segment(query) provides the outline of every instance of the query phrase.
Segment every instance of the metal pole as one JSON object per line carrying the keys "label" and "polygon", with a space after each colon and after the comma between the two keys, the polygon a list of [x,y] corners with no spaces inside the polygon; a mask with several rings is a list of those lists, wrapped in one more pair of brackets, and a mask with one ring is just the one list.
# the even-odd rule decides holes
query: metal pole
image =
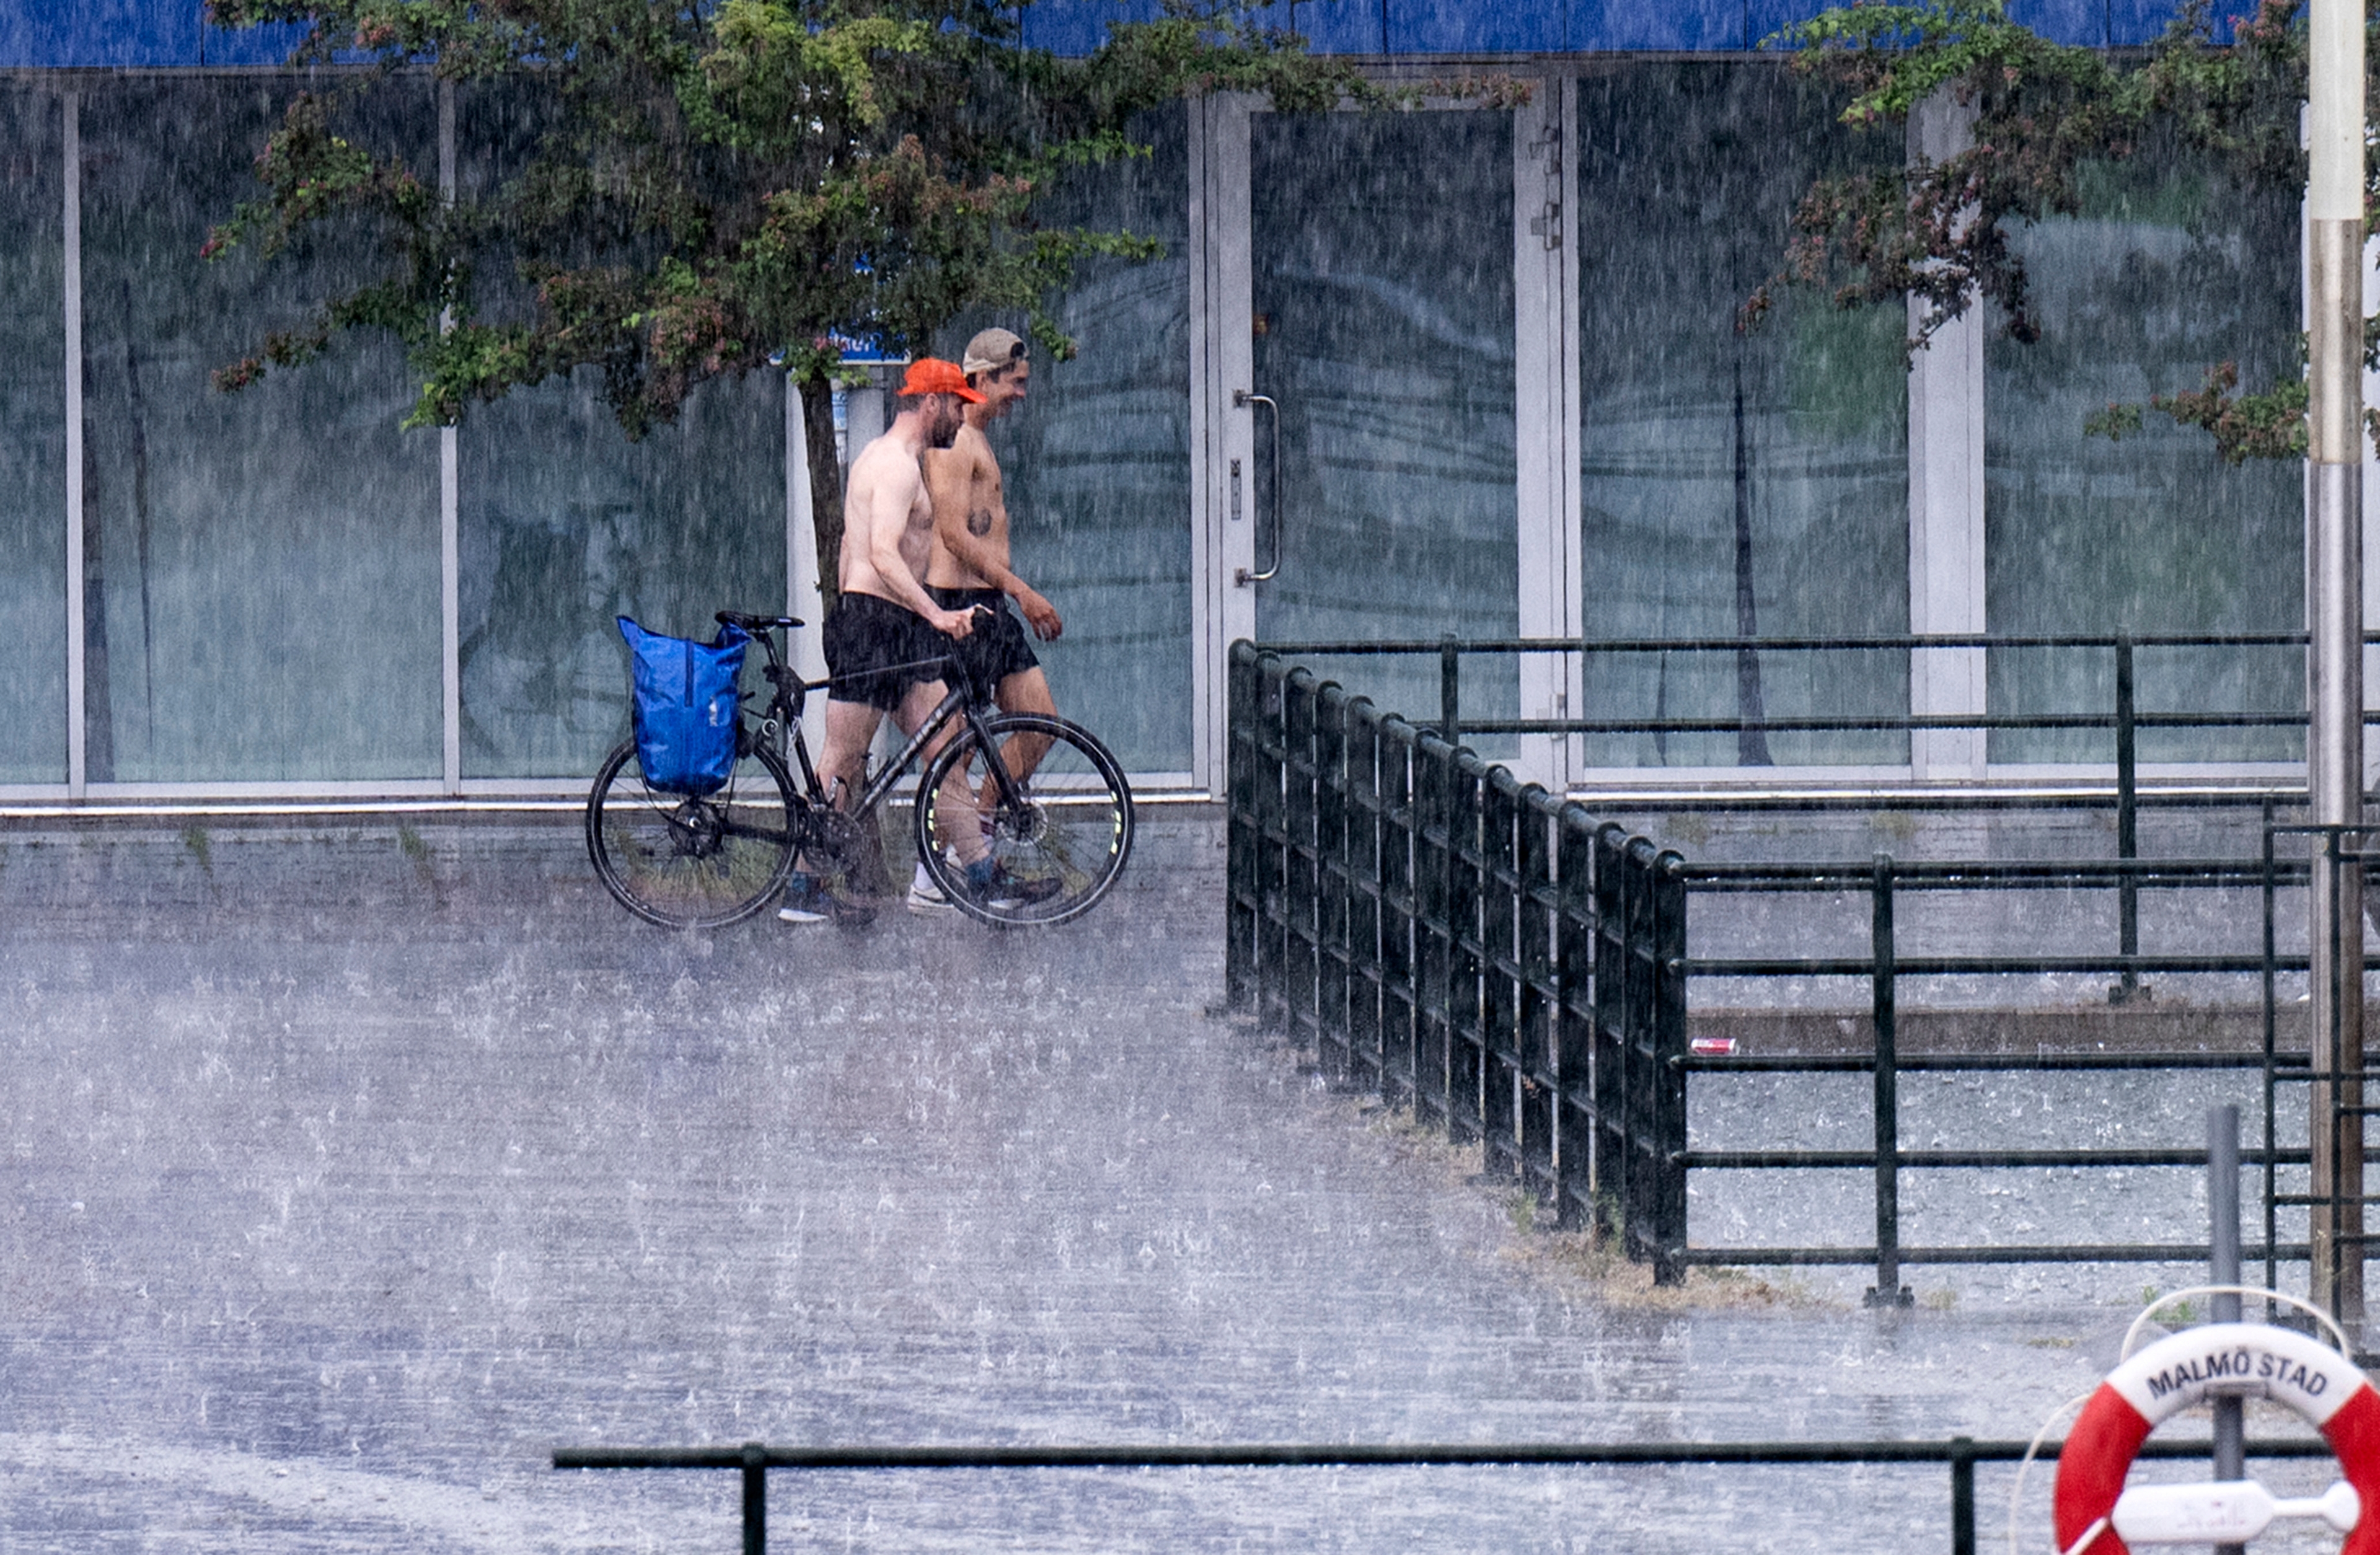
{"label": "metal pole", "polygon": [[766,1555],[766,1446],[759,1442],[747,1442],[742,1449],[743,1555]]}
{"label": "metal pole", "polygon": [[1442,638],[1440,649],[1440,737],[1451,747],[1459,745],[1459,651],[1457,639],[1450,634]]}
{"label": "metal pole", "polygon": [[[2129,635],[2119,636],[2115,645],[2116,695],[2116,760],[2118,795],[2119,857],[2128,862],[2137,858],[2137,771],[2134,652]],[[2119,882],[2119,953],[2129,959],[2139,954],[2138,882],[2128,874]],[[2142,992],[2136,969],[2128,964],[2122,971],[2119,983],[2110,990],[2110,1002],[2124,1003],[2137,999]]]}
{"label": "metal pole", "polygon": [[1958,1435],[1950,1440],[1950,1459],[1953,1532],[1952,1555],[1976,1555],[1974,1500],[1974,1461],[1972,1438]]}
{"label": "metal pole", "polygon": [[1888,853],[1875,855],[1872,892],[1872,1004],[1874,1033],[1874,1119],[1876,1283],[1864,1297],[1869,1307],[1912,1306],[1914,1294],[1900,1282],[1898,1234],[1896,966],[1894,915],[1894,860]]}
{"label": "metal pole", "polygon": [[[2207,1110],[2208,1198],[2210,1220],[2210,1283],[2237,1286],[2240,1282],[2239,1178],[2239,1109],[2229,1103]],[[2244,1432],[2243,1400],[2237,1396],[2219,1396],[2213,1402],[2213,1464],[2216,1481],[2236,1481],[2244,1477]],[[2240,1295],[2216,1294],[2210,1304],[2210,1318],[2216,1322],[2238,1322],[2242,1313]],[[2216,1555],[2246,1555],[2243,1544],[2218,1544]]]}
{"label": "metal pole", "polygon": [[[2365,8],[2363,0],[2311,0],[2309,43],[2310,64],[2306,280],[2310,348],[2308,580],[2308,779],[2311,819],[2319,827],[2355,827],[2362,822],[2362,568],[2361,502]],[[2362,1066],[2362,959],[2360,869],[2349,849],[2318,848],[2309,893],[2314,1086],[2309,1101],[2313,1150],[2312,1274],[2313,1298],[2354,1330],[2363,1318],[2362,1219],[2362,1136],[2358,1074]]]}

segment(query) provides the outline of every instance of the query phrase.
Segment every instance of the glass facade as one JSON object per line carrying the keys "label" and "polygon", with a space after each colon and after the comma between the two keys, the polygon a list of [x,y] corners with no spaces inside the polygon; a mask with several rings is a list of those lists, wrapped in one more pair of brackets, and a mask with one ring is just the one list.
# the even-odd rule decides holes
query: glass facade
{"label": "glass facade", "polygon": [[[115,79],[86,93],[81,110],[86,479],[84,532],[87,762],[91,782],[435,780],[441,771],[437,437],[397,430],[412,396],[394,342],[346,340],[318,363],[228,395],[211,387],[210,371],[255,349],[265,331],[302,324],[308,298],[368,271],[370,233],[325,232],[271,266],[237,251],[219,263],[199,258],[210,226],[256,192],[249,164],[296,88],[278,77]],[[435,117],[428,82],[387,82],[352,107],[346,132],[372,148],[396,147],[434,166]]]}
{"label": "glass facade", "polygon": [[674,424],[656,428],[638,443],[626,441],[600,395],[594,369],[582,369],[570,382],[552,382],[474,409],[461,429],[460,631],[463,772],[466,778],[532,778],[592,771],[605,751],[629,732],[626,656],[613,618],[625,613],[654,631],[709,639],[720,608],[774,614],[786,602],[783,461],[784,383],[769,371],[703,384]]}
{"label": "glass facade", "polygon": [[11,261],[0,269],[0,544],[10,563],[0,570],[0,627],[10,648],[0,655],[0,784],[58,784],[67,779],[66,339],[63,253],[63,100],[60,91],[0,83],[0,230],[18,234]]}
{"label": "glass facade", "polygon": [[[2206,434],[2150,412],[2141,433],[2116,442],[2083,434],[2084,417],[2114,402],[2141,403],[2153,394],[2197,389],[2209,364],[2236,360],[2245,385],[2258,388],[2300,371],[2289,352],[2298,326],[2298,201],[2289,195],[2251,197],[2170,156],[2154,156],[2088,178],[2084,210],[2021,233],[2043,334],[2030,346],[1995,336],[1985,353],[1987,626],[1998,634],[2291,632],[2303,628],[2303,515],[2301,466],[2293,460],[2223,465]],[[2302,710],[2301,648],[2138,650],[2136,703],[2143,711]],[[2112,713],[2116,677],[2108,650],[2000,650],[1989,662],[1989,702],[1994,711]],[[2298,732],[2143,730],[2138,749],[2143,761],[2299,759],[2303,747]],[[2113,735],[2086,731],[1994,731],[1990,747],[1995,761],[2111,762]]]}
{"label": "glass facade", "polygon": [[[1163,254],[1144,263],[1096,258],[1083,263],[1054,312],[1079,349],[1075,360],[1055,364],[1037,351],[1028,397],[991,430],[1011,516],[1014,568],[1058,608],[1065,626],[1058,641],[1036,645],[1061,711],[1094,731],[1134,772],[1184,772],[1191,767],[1194,740],[1187,113],[1179,106],[1145,115],[1131,131],[1151,154],[1079,171],[1047,203],[1040,217],[1050,225],[1128,230],[1161,242]],[[984,317],[957,321],[938,348],[954,361],[976,329],[996,322],[1022,331],[1024,320]]]}
{"label": "glass facade", "polygon": [[[1823,93],[1765,62],[1636,65],[1580,82],[1579,209],[1583,492],[1582,619],[1587,638],[1609,640],[1899,634],[1908,631],[1907,381],[1897,310],[1839,311],[1808,296],[1793,295],[1755,333],[1737,327],[1740,306],[1779,265],[1793,205],[1815,176],[1899,148],[1838,128]],[[1904,712],[1909,705],[1905,653],[1678,651],[1590,654],[1585,658],[1583,717],[1611,720],[1779,718]],[[1589,766],[1694,766],[1907,762],[1905,735],[1782,733],[1589,735]]]}
{"label": "glass facade", "polygon": [[[1379,115],[1255,115],[1251,128],[1255,389],[1279,401],[1283,473],[1279,575],[1257,594],[1257,637],[1301,641],[1513,637],[1518,631],[1512,115],[1486,111]],[[1324,663],[1350,686],[1411,716],[1434,718],[1439,697],[1436,659],[1401,658]],[[1513,660],[1475,657],[1463,663],[1463,712],[1471,719],[1517,716],[1519,674]],[[1269,517],[1273,509],[1268,424],[1259,419],[1250,512]]]}
{"label": "glass facade", "polygon": [[[393,341],[346,338],[321,362],[225,396],[207,379],[374,259],[370,231],[322,232],[276,263],[198,259],[209,227],[256,191],[249,165],[298,85],[286,74],[227,72],[18,77],[0,88],[9,230],[0,537],[10,548],[0,612],[20,650],[0,659],[0,784],[62,785],[78,717],[91,784],[434,785],[443,774],[438,434],[398,431],[413,385]],[[1211,739],[1197,663],[1251,597],[1196,573],[1200,516],[1222,553],[1221,456],[1193,443],[1191,406],[1236,386],[1195,380],[1195,269],[1215,308],[1250,322],[1254,389],[1281,402],[1285,485],[1275,494],[1263,415],[1243,492],[1249,519],[1283,511],[1280,577],[1253,594],[1256,635],[1278,640],[1505,637],[1547,591],[1518,560],[1559,519],[1520,508],[1516,437],[1541,416],[1537,388],[1516,389],[1516,298],[1539,298],[1513,164],[1540,167],[1504,111],[1249,115],[1245,188],[1214,186],[1227,113],[1169,107],[1137,127],[1152,154],[1083,172],[1050,195],[1044,220],[1135,230],[1162,243],[1152,262],[1087,261],[1056,309],[1080,356],[1038,362],[1032,396],[992,433],[1007,477],[1018,569],[1064,613],[1066,636],[1042,650],[1059,700],[1143,774],[1188,772]],[[1757,332],[1737,329],[1739,305],[1779,265],[1791,208],[1815,176],[1898,157],[1899,138],[1840,129],[1823,93],[1773,60],[1645,60],[1580,65],[1570,176],[1577,279],[1580,618],[1589,639],[1717,639],[1718,648],[1589,655],[1580,714],[1619,720],[1900,714],[1911,696],[1905,654],[1739,652],[1730,638],[1900,634],[1909,616],[1909,391],[1899,313],[1792,294]],[[2082,434],[2089,410],[2196,385],[2207,364],[2231,359],[2252,386],[2295,370],[2297,211],[2155,154],[2090,178],[2083,212],[2022,231],[2046,338],[1988,341],[1983,397],[1985,557],[1971,586],[1994,633],[2292,631],[2300,626],[2303,527],[2295,464],[2221,465],[2205,436],[2156,417],[2119,443]],[[785,386],[768,372],[705,385],[677,421],[629,443],[585,372],[475,407],[458,435],[461,778],[569,787],[625,729],[618,615],[704,636],[717,608],[778,609],[785,596]],[[1590,736],[1588,769],[1902,765],[1902,734],[1724,732]],[[2149,650],[2137,661],[2143,710],[2289,711],[2302,699],[2299,650]],[[2113,702],[2105,651],[2003,650],[1988,665],[1991,712],[2098,712]],[[67,514],[63,94],[79,98],[84,502]],[[458,171],[468,192],[504,175],[540,127],[533,95],[461,91]],[[436,87],[415,77],[382,81],[346,106],[345,133],[435,166]],[[1427,721],[1439,706],[1435,659],[1341,661],[1320,666],[1385,705]],[[2144,732],[2148,762],[2294,759],[2291,731]],[[2102,731],[1993,734],[1994,763],[2107,763]],[[1464,717],[1517,715],[1516,666],[1484,655],[1463,664]],[[67,639],[79,598],[86,679],[80,710],[67,701]],[[989,318],[966,318],[941,341],[951,355]]]}

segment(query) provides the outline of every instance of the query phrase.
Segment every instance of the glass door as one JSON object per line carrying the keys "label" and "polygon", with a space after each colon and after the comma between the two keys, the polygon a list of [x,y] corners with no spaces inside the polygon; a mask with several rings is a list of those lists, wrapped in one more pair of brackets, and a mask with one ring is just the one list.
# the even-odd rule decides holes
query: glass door
{"label": "glass door", "polygon": [[[1274,489],[1271,413],[1262,402],[1239,406],[1248,479],[1233,492],[1247,563],[1230,571],[1270,575],[1248,584],[1258,640],[1348,641],[1512,637],[1520,629],[1516,500],[1513,115],[1506,110],[1249,115],[1247,149],[1248,254],[1245,307],[1221,311],[1249,321],[1247,388],[1278,407],[1280,488]],[[1437,719],[1439,669],[1432,658],[1318,659],[1316,667],[1417,723]],[[1463,661],[1461,708],[1465,718],[1517,717],[1519,675],[1513,659],[1479,656]],[[1512,738],[1471,740],[1488,753],[1508,752]]]}

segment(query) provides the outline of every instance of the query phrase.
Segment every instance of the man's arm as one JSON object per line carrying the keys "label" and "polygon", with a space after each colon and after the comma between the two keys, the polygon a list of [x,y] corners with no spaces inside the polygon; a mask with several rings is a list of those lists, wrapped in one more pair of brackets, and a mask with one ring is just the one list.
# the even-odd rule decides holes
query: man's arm
{"label": "man's arm", "polygon": [[1015,601],[1038,639],[1054,640],[1062,630],[1062,619],[1048,601],[1022,580],[970,527],[968,521],[977,456],[956,451],[937,451],[926,455],[926,477],[933,508],[936,541],[961,564]]}
{"label": "man's arm", "polygon": [[902,553],[899,543],[918,494],[919,474],[903,459],[878,480],[869,506],[868,557],[880,580],[905,606],[947,636],[965,638],[973,628],[973,613],[945,611],[931,599]]}

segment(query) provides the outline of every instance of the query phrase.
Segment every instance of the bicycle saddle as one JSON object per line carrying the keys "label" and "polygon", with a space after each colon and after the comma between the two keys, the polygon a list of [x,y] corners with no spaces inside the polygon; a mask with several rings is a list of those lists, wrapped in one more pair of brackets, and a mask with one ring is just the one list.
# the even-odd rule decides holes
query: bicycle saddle
{"label": "bicycle saddle", "polygon": [[801,619],[789,616],[765,616],[728,611],[720,611],[715,613],[715,620],[723,625],[731,625],[750,633],[771,628],[799,628],[805,624]]}

